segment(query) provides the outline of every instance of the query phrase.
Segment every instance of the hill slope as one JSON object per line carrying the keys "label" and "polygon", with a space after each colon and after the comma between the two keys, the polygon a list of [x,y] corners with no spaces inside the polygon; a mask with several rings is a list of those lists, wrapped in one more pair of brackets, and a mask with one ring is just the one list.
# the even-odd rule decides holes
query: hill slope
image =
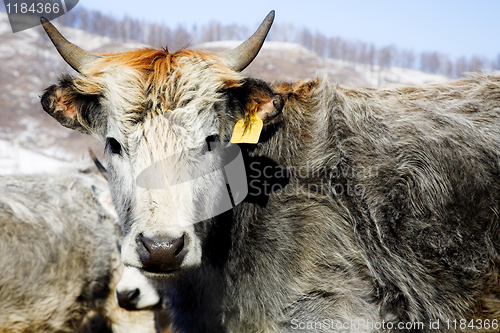
{"label": "hill slope", "polygon": [[[28,161],[22,172],[31,164],[35,167],[40,165],[44,159],[37,158],[35,163],[29,163],[34,154],[20,153],[20,149],[28,149],[49,157],[65,161],[72,161],[87,153],[87,148],[91,146],[96,153],[102,152],[102,146],[90,137],[63,127],[43,111],[40,105],[40,98],[44,89],[55,82],[60,74],[65,72],[75,73],[60,57],[40,26],[14,34],[11,31],[6,13],[0,13],[0,141],[0,173],[19,171],[20,156],[25,156]],[[348,86],[377,86],[392,83],[416,84],[447,80],[443,77],[409,70],[393,68],[380,71],[360,65],[355,66],[351,64],[330,59],[325,59],[297,44],[273,42],[265,44],[257,59],[245,70],[245,74],[273,82],[278,81],[292,81],[324,75],[334,82]],[[72,42],[93,53],[103,53],[118,52],[146,46],[135,42],[118,43],[109,38],[85,33],[83,31],[58,25],[63,35]],[[226,41],[201,44],[192,48],[216,52],[235,47],[241,42]]]}

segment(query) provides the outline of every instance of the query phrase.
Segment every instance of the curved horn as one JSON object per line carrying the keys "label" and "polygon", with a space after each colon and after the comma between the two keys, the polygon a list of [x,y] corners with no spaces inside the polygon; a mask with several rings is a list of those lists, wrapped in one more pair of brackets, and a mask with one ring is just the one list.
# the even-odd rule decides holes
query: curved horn
{"label": "curved horn", "polygon": [[274,20],[275,14],[273,9],[266,17],[254,34],[248,39],[233,50],[224,52],[222,54],[226,61],[228,66],[235,71],[239,72],[246,68],[253,60],[257,55],[261,48]]}
{"label": "curved horn", "polygon": [[92,54],[71,43],[63,37],[55,27],[45,18],[41,16],[41,23],[47,34],[58,51],[65,61],[74,69],[78,72],[80,72],[80,70],[84,65],[93,61],[100,58],[100,57]]}
{"label": "curved horn", "polygon": [[89,153],[95,165],[102,176],[107,180],[108,180],[107,171],[106,169],[99,160],[94,153],[91,148],[88,148]]}

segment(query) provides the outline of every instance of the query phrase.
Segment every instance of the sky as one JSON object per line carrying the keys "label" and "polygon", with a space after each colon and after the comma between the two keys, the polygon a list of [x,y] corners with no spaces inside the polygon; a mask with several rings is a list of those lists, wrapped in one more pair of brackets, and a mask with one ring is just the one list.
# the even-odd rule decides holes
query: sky
{"label": "sky", "polygon": [[106,14],[111,14],[117,18],[128,16],[174,27],[181,25],[191,27],[195,24],[200,26],[214,20],[227,24],[236,23],[254,27],[274,8],[276,12],[275,24],[293,23],[297,27],[307,27],[312,32],[319,32],[329,37],[339,36],[354,41],[360,41],[372,43],[379,47],[394,45],[401,49],[411,49],[417,52],[437,51],[453,58],[462,56],[483,55],[493,59],[500,55],[500,0],[413,0],[409,1],[401,0],[278,0],[224,1],[190,0],[186,1],[156,0],[80,0],[78,5],[91,9],[99,9]]}
{"label": "sky", "polygon": [[304,27],[309,28],[311,32],[319,32],[329,37],[341,37],[349,40],[373,43],[378,47],[394,45],[401,49],[413,50],[418,53],[438,51],[453,58],[463,56],[482,55],[494,60],[500,53],[500,0],[322,0],[253,0],[249,1],[167,0],[79,0],[78,6],[99,10],[116,18],[127,16],[149,22],[162,23],[174,28],[180,25],[189,28],[194,25],[201,26],[212,21],[218,21],[223,24],[236,23],[254,28],[260,23],[270,10],[274,9],[276,13],[275,23],[280,24],[292,23],[299,28]]}

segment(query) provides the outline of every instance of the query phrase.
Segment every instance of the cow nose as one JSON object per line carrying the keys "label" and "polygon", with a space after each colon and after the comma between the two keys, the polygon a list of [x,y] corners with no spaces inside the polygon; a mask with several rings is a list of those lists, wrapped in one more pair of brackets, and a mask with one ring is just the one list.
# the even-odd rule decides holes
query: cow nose
{"label": "cow nose", "polygon": [[185,243],[184,236],[179,238],[167,241],[161,240],[156,240],[147,237],[142,234],[139,234],[137,240],[139,256],[143,266],[142,268],[146,271],[154,273],[166,273],[174,271],[180,268],[187,251],[183,251]]}
{"label": "cow nose", "polygon": [[119,305],[119,306],[127,310],[137,310],[137,305],[139,300],[140,290],[138,289],[133,289],[135,290],[126,291],[121,293],[121,292],[116,291],[117,300]]}

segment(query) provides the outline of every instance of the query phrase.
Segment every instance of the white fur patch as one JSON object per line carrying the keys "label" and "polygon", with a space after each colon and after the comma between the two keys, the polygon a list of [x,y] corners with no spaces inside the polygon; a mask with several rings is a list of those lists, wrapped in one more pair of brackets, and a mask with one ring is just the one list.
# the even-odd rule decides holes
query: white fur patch
{"label": "white fur patch", "polygon": [[139,296],[139,300],[137,304],[137,309],[144,309],[153,307],[157,305],[160,301],[160,297],[157,292],[155,288],[149,283],[147,278],[135,267],[125,267],[122,275],[121,279],[116,288],[117,292],[122,293],[126,293],[138,289],[140,292]]}

